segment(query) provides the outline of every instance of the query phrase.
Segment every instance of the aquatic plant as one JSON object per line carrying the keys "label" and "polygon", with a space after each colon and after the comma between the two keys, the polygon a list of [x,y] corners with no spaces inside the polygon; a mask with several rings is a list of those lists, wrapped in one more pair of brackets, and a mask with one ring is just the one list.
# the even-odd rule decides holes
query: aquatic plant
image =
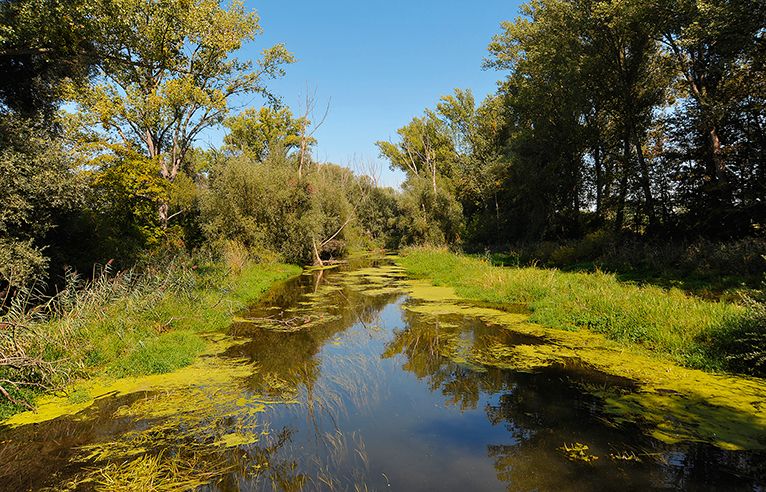
{"label": "aquatic plant", "polygon": [[586,463],[591,463],[599,459],[600,457],[590,454],[588,445],[580,443],[574,443],[570,445],[565,443],[559,448],[570,461],[574,461]]}

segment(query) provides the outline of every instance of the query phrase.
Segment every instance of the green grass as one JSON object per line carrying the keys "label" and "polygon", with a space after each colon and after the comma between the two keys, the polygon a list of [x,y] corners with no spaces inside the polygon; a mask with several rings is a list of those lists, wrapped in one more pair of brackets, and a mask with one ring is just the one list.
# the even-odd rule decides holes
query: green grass
{"label": "green grass", "polygon": [[196,334],[188,331],[173,331],[140,342],[138,346],[129,352],[127,356],[118,359],[109,367],[111,375],[118,377],[168,373],[189,365],[206,347],[206,342]]}
{"label": "green grass", "polygon": [[120,300],[99,313],[79,331],[81,345],[88,348],[84,354],[88,366],[97,369],[104,367],[114,376],[139,375],[166,373],[188,365],[204,350],[206,344],[199,334],[224,331],[230,325],[232,314],[256,300],[275,282],[300,273],[300,268],[288,265],[272,264],[268,265],[248,265],[238,274],[223,274],[215,270],[200,273],[198,283],[204,286],[188,292],[168,291],[157,300],[140,297],[136,300]]}
{"label": "green grass", "polygon": [[496,267],[483,260],[459,255],[436,249],[412,249],[402,252],[401,264],[412,276],[430,279],[435,284],[453,286],[459,296],[471,300],[500,305],[509,304],[525,304],[531,311],[530,321],[552,328],[568,330],[587,329],[601,333],[611,339],[628,344],[638,344],[660,355],[665,355],[686,366],[711,370],[721,370],[727,366],[726,355],[716,349],[715,339],[725,337],[746,315],[746,309],[740,305],[709,301],[690,296],[678,289],[666,289],[654,286],[640,286],[623,283],[614,274],[563,272],[555,269]]}
{"label": "green grass", "polygon": [[[52,386],[59,387],[68,383],[71,377],[87,378],[91,375],[106,373],[114,377],[135,376],[168,373],[188,365],[206,349],[207,342],[201,334],[225,331],[231,324],[232,315],[256,300],[277,281],[299,274],[301,270],[298,266],[279,264],[247,264],[238,273],[232,273],[218,263],[194,271],[190,269],[157,273],[154,280],[140,280],[120,286],[118,278],[91,289],[92,295],[85,291],[71,309],[35,326],[35,332],[43,335],[25,340],[25,353],[53,363]],[[32,387],[6,385],[18,403],[13,404],[3,399],[0,403],[0,420],[24,409],[21,401],[30,401],[38,392]],[[0,372],[0,379],[35,382],[40,380],[36,374],[11,374],[7,368]]]}

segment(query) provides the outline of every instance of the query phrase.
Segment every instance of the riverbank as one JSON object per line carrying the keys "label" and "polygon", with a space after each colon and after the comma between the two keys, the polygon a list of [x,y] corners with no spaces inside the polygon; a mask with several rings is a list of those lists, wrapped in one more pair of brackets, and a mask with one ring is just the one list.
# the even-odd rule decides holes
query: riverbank
{"label": "riverbank", "polygon": [[[117,378],[169,373],[190,365],[202,354],[211,349],[212,340],[204,334],[224,331],[230,325],[233,315],[257,299],[276,282],[301,273],[300,267],[282,264],[242,264],[232,267],[217,263],[199,264],[185,260],[145,271],[140,274],[126,273],[111,276],[107,272],[86,288],[68,288],[47,304],[13,318],[6,316],[8,326],[13,328],[13,335],[4,340],[3,352],[13,354],[15,362],[0,366],[0,375],[7,397],[0,399],[0,420],[33,406],[30,402],[44,393],[65,388],[76,380],[86,380],[96,375]],[[70,398],[75,404],[80,396],[73,393]]]}
{"label": "riverbank", "polygon": [[590,273],[562,272],[554,269],[497,267],[483,260],[454,254],[440,249],[417,248],[405,250],[399,261],[409,275],[430,280],[435,284],[453,287],[460,297],[498,307],[523,306],[531,310],[530,321],[546,327],[567,330],[587,329],[604,335],[610,339],[626,345],[639,345],[660,357],[669,358],[683,366],[713,371],[746,372],[747,368],[758,369],[757,365],[747,364],[748,348],[741,345],[740,338],[759,328],[752,309],[731,303],[709,301],[690,296],[679,290],[648,286],[639,286],[620,282],[615,275],[600,272]]}

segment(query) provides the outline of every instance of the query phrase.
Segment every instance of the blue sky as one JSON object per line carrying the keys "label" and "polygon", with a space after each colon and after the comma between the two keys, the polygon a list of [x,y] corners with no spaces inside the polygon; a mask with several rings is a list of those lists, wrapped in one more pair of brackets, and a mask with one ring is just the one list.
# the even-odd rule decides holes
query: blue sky
{"label": "blue sky", "polygon": [[472,89],[478,99],[495,90],[500,73],[482,70],[481,65],[492,35],[499,32],[500,21],[517,17],[519,1],[492,0],[471,2],[401,0],[385,1],[300,1],[247,2],[246,6],[259,12],[264,33],[238,53],[241,58],[256,58],[263,48],[282,41],[299,61],[287,68],[287,76],[269,85],[296,113],[307,91],[315,92],[320,110],[330,101],[330,112],[324,124],[317,132],[318,144],[315,154],[319,160],[348,165],[354,162],[374,162],[381,167],[383,184],[395,186],[401,182],[402,176],[389,170],[385,161],[379,158],[374,141],[395,138],[397,129],[457,87]]}

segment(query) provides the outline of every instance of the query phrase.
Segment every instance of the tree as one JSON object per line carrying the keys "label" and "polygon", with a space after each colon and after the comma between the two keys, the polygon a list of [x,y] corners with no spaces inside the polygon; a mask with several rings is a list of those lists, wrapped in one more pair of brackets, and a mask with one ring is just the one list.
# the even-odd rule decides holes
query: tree
{"label": "tree", "polygon": [[50,124],[62,96],[61,83],[63,79],[85,80],[90,76],[92,67],[100,57],[94,38],[94,26],[91,15],[92,7],[95,3],[76,0],[6,0],[0,3],[0,72],[3,76],[0,80],[0,102],[18,115],[26,117],[46,117],[46,122]]}
{"label": "tree", "polygon": [[397,143],[386,141],[380,141],[376,143],[382,156],[389,160],[392,169],[399,169],[403,171],[410,177],[418,177],[430,180],[435,194],[437,189],[437,176],[449,177],[453,174],[457,156],[449,131],[444,122],[431,110],[426,110],[424,117],[416,117],[408,124],[397,131],[401,141]]}
{"label": "tree", "polygon": [[290,151],[300,148],[302,129],[306,123],[304,118],[294,118],[289,108],[276,109],[268,107],[263,107],[258,110],[250,108],[235,116],[229,118],[224,121],[224,125],[229,129],[229,133],[224,137],[224,150],[246,156],[260,162],[264,161],[272,152],[279,151],[287,155]]}
{"label": "tree", "polygon": [[495,37],[489,47],[492,56],[485,66],[511,72],[500,88],[510,128],[507,143],[509,165],[506,192],[509,235],[528,239],[538,239],[547,235],[570,235],[578,233],[585,185],[584,174],[584,117],[588,112],[588,98],[582,66],[583,57],[581,32],[582,14],[573,2],[552,0],[528,3],[522,6],[523,17],[502,24],[503,31]]}
{"label": "tree", "polygon": [[[698,177],[693,184],[695,196],[701,191],[706,200],[694,204],[698,226],[713,234],[724,233],[735,217],[742,215],[742,210],[733,210],[737,205],[737,182],[740,172],[736,163],[736,149],[741,131],[752,125],[763,127],[765,90],[763,86],[766,7],[761,1],[744,0],[698,2],[690,0],[675,0],[670,2],[659,2],[654,6],[661,31],[659,38],[676,76],[677,116],[675,120],[679,133],[695,136],[687,147],[682,139],[675,152],[685,154],[687,159],[696,161],[697,169],[692,169],[690,174]],[[748,139],[751,146],[763,148],[763,138]],[[764,189],[764,178],[756,171],[752,177]],[[749,187],[743,181],[738,187]]]}
{"label": "tree", "polygon": [[[163,179],[170,183],[175,180],[194,141],[205,129],[221,123],[229,112],[231,99],[238,95],[256,93],[272,98],[264,86],[266,80],[283,74],[283,65],[294,60],[282,44],[266,49],[257,64],[231,57],[242,44],[253,39],[260,31],[257,14],[246,12],[241,1],[234,1],[225,9],[214,0],[170,0],[160,3],[150,0],[115,0],[98,8],[99,29],[98,38],[102,51],[113,54],[98,63],[95,85],[73,88],[71,95],[82,112],[89,116],[91,123],[101,125],[105,140],[140,152],[154,163]],[[166,227],[170,217],[168,201],[162,201],[158,206],[158,218]]]}
{"label": "tree", "polygon": [[80,205],[83,195],[83,181],[73,171],[74,163],[59,140],[51,137],[49,132],[31,124],[30,120],[4,114],[0,120],[0,187],[3,191],[3,205],[0,209],[0,287],[17,287],[45,278],[48,262],[46,237],[56,225],[59,216]]}

